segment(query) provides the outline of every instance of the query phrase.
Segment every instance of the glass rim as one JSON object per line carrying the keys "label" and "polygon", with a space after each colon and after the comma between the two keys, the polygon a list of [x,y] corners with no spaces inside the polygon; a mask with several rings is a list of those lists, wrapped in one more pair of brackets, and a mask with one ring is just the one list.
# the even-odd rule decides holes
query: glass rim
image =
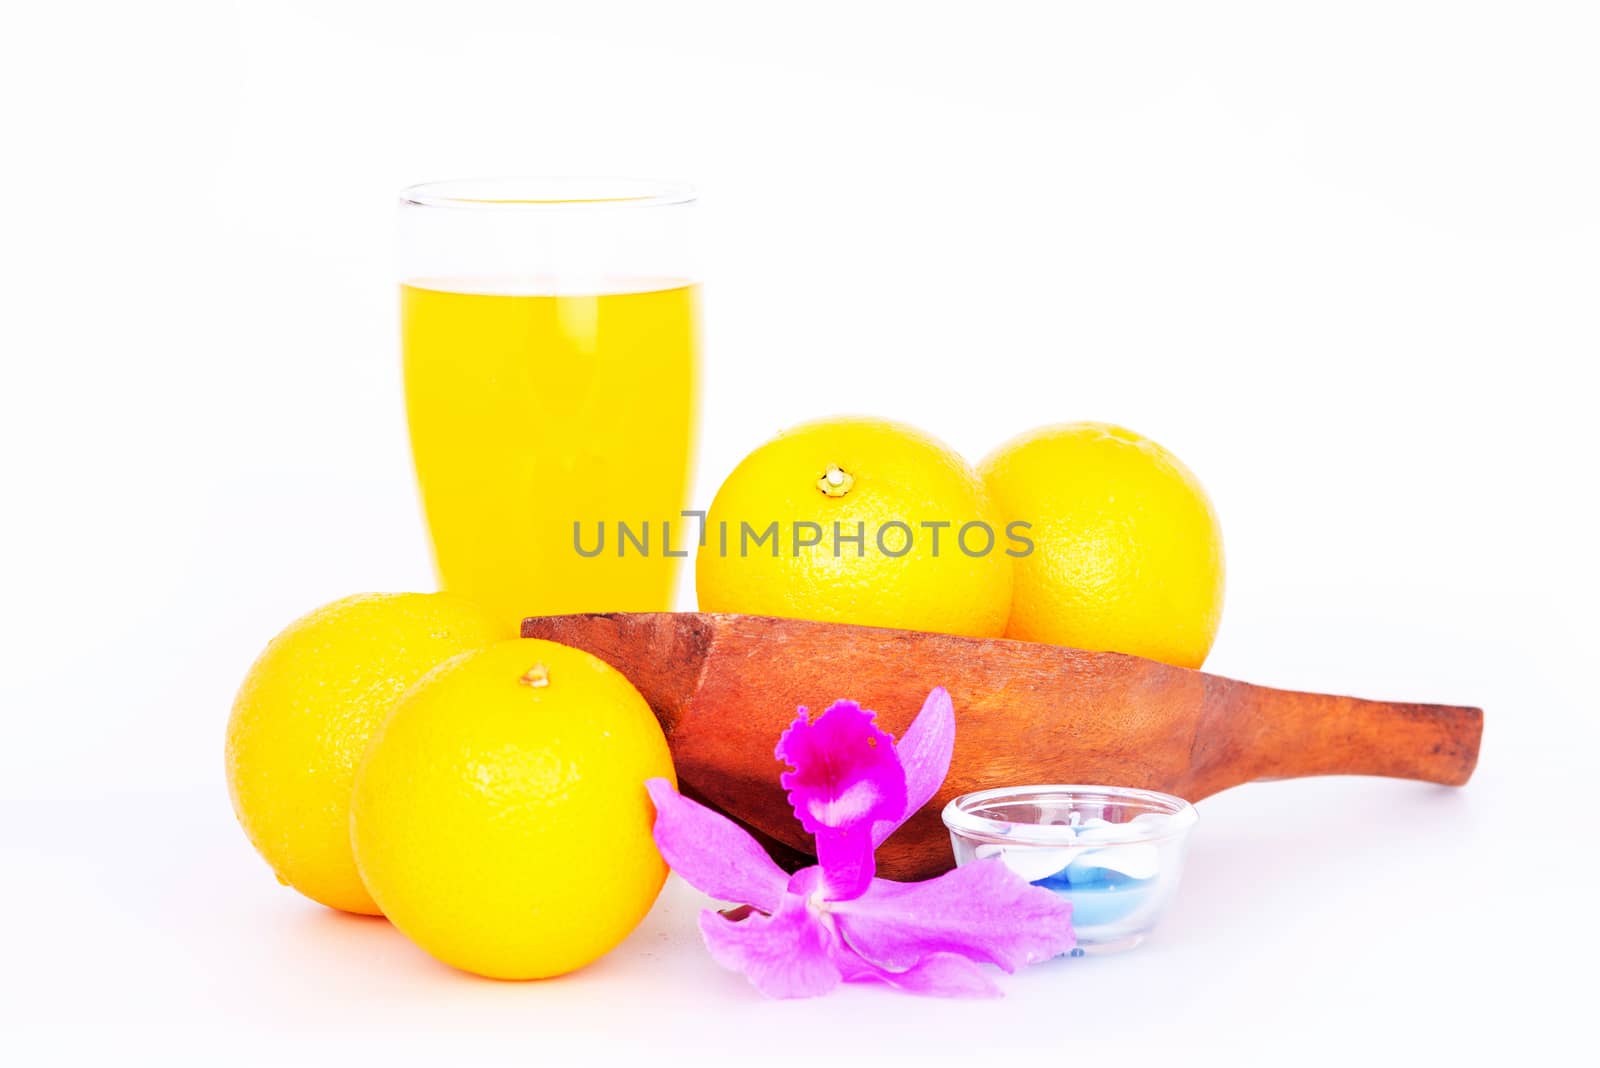
{"label": "glass rim", "polygon": [[1152,790],[1102,785],[1066,784],[1038,784],[994,788],[963,794],[950,801],[941,812],[942,821],[952,833],[976,840],[1026,845],[1064,846],[1078,844],[1075,828],[1061,825],[991,819],[971,811],[989,804],[1020,799],[1025,795],[1054,795],[1060,799],[1097,797],[1105,800],[1141,803],[1169,817],[1171,822],[1160,827],[1138,826],[1131,823],[1113,825],[1125,829],[1127,833],[1094,840],[1097,847],[1156,841],[1186,835],[1199,817],[1194,807],[1182,798]]}
{"label": "glass rim", "polygon": [[577,176],[513,176],[438,180],[408,186],[400,191],[400,206],[484,211],[542,211],[584,209],[627,209],[694,204],[698,193],[690,183],[676,180],[581,175]]}

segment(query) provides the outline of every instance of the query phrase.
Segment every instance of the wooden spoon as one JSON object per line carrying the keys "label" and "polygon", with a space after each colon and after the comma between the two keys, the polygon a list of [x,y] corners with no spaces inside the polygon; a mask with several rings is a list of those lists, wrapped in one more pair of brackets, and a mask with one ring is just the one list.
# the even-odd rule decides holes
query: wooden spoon
{"label": "wooden spoon", "polygon": [[1461,786],[1475,769],[1483,717],[1478,708],[1383,702],[1266,688],[1123,654],[1086,651],[1044,644],[754,616],[687,613],[617,613],[526,618],[522,636],[548,639],[590,651],[625,674],[650,702],[667,736],[682,787],[769,838],[806,853],[811,846],[778,784],[777,740],[803,704],[815,715],[837,698],[851,698],[876,711],[880,727],[899,736],[933,687],[943,684],[952,695],[958,723],[950,775],[936,796],[878,851],[879,874],[892,878],[922,878],[948,869],[954,862],[939,811],[958,794],[989,787],[1043,783],[1103,784],[1155,789],[1194,801],[1238,784],[1266,778],[1343,774],[1379,775]]}

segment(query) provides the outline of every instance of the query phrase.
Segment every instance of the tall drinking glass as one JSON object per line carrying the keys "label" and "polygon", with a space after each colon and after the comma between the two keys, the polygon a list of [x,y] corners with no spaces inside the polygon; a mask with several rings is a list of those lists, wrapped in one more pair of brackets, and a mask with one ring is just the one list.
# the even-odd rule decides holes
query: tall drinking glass
{"label": "tall drinking glass", "polygon": [[585,611],[645,611],[671,608],[696,421],[698,357],[697,289],[690,248],[693,190],[678,184],[622,179],[507,178],[442,182],[412,187],[402,193],[400,215],[402,344],[407,410],[415,469],[442,587],[478,601],[512,628],[522,616]]}

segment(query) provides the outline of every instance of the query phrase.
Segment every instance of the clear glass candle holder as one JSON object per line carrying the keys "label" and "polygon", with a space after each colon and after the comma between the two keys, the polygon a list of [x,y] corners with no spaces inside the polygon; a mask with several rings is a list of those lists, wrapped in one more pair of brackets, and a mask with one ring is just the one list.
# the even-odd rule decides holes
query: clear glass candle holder
{"label": "clear glass candle holder", "polygon": [[958,866],[995,856],[1029,882],[1061,894],[1073,903],[1073,925],[1079,947],[1086,952],[1109,952],[1136,947],[1155,926],[1171,900],[1179,882],[1188,835],[1198,818],[1192,805],[1178,797],[1147,790],[1093,785],[1032,785],[985,790],[957,797],[942,810]]}

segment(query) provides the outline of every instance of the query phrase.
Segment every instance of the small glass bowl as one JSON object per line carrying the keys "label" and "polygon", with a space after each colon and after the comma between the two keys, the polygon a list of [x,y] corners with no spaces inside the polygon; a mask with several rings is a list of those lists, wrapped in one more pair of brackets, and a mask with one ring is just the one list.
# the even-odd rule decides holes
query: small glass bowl
{"label": "small glass bowl", "polygon": [[1135,947],[1155,926],[1178,886],[1188,834],[1198,818],[1192,805],[1178,797],[1147,790],[1091,785],[1032,785],[985,790],[956,797],[943,810],[942,819],[949,830],[957,866],[995,855],[1030,882],[1062,894],[1073,903],[1073,924],[1078,946],[1088,953],[1110,952]]}

